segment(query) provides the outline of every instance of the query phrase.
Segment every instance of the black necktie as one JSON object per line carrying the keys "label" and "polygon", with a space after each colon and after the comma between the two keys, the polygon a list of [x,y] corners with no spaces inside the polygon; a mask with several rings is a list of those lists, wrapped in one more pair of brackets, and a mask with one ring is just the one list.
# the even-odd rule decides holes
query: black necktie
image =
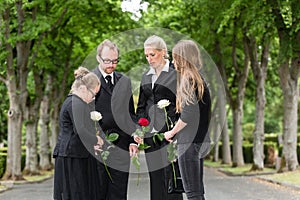
{"label": "black necktie", "polygon": [[108,74],[105,78],[107,81],[108,88],[109,88],[111,92],[113,89],[113,85],[111,79],[113,78],[109,75]]}

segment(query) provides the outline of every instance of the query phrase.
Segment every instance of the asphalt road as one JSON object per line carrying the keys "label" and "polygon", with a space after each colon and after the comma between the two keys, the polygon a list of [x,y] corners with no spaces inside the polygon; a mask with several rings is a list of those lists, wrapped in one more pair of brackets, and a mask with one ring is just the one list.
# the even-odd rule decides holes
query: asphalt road
{"label": "asphalt road", "polygon": [[[237,176],[228,176],[219,172],[215,169],[209,168],[205,168],[205,181],[206,199],[209,200],[300,200],[300,192],[295,189],[260,180],[254,177],[244,176],[245,177]],[[14,187],[10,190],[0,193],[0,200],[52,200],[53,180],[52,178],[41,183],[37,183],[14,185]],[[137,183],[137,175],[135,174],[130,175],[128,193],[128,200],[149,200],[149,183],[148,174],[142,174],[138,186]]]}

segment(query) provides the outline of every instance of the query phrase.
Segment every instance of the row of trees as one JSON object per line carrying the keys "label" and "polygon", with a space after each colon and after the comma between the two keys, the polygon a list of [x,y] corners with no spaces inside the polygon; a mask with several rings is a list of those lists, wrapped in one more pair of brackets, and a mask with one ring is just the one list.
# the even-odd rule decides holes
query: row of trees
{"label": "row of trees", "polygon": [[[227,1],[176,1],[160,3],[156,2],[149,10],[149,15],[154,15],[152,19],[158,18],[158,25],[166,26],[190,35],[207,49],[215,61],[223,78],[226,90],[228,104],[232,112],[233,155],[232,160],[233,166],[244,165],[242,146],[242,125],[245,105],[244,103],[248,81],[252,81],[255,93],[255,128],[253,133],[254,143],[254,151],[253,169],[263,169],[264,163],[263,145],[264,141],[264,122],[266,102],[266,83],[267,78],[275,75],[279,77],[280,86],[283,97],[283,126],[283,155],[289,170],[295,170],[298,165],[297,154],[297,134],[299,94],[299,86],[298,82],[300,70],[300,4],[296,1],[273,1],[269,0],[257,1],[245,1],[241,0]],[[227,127],[224,127],[222,136],[223,146],[223,162],[231,163]],[[171,12],[164,12],[164,18],[159,17],[163,13],[153,12],[160,7]],[[267,76],[268,67],[275,71],[268,71],[272,74]]]}
{"label": "row of trees", "polygon": [[[122,2],[109,0],[101,1],[88,0],[84,1],[70,0],[66,2],[55,0],[40,0],[36,1],[16,0],[2,0],[0,4],[1,17],[0,22],[0,69],[0,95],[7,92],[8,98],[4,95],[0,107],[7,110],[7,166],[4,178],[22,179],[21,162],[22,129],[26,136],[26,157],[25,172],[32,174],[38,173],[40,169],[46,169],[51,168],[51,160],[49,156],[51,149],[55,143],[58,131],[57,127],[59,108],[68,90],[72,77],[73,69],[80,65],[89,52],[95,48],[103,39],[127,30],[139,27],[164,27],[187,35],[201,44],[209,52],[219,69],[226,89],[227,101],[232,113],[232,119],[233,149],[232,159],[230,154],[227,122],[223,130],[222,139],[223,145],[223,162],[239,166],[244,164],[242,149],[242,126],[245,103],[245,99],[249,103],[251,98],[255,103],[254,160],[252,165],[261,170],[264,166],[263,160],[264,122],[266,104],[272,105],[266,99],[275,93],[266,96],[266,88],[274,92],[274,86],[266,84],[266,79],[278,80],[283,96],[282,112],[284,145],[283,152],[289,170],[294,170],[298,164],[296,149],[297,137],[299,85],[298,83],[300,68],[300,5],[297,0],[281,1],[264,0],[260,1],[231,0],[227,1],[205,0],[183,0],[147,1],[149,5],[147,10],[138,21],[131,19],[132,13],[122,12],[121,7]],[[126,64],[120,65],[120,70],[125,72],[129,70],[137,57],[131,56]],[[273,106],[279,108],[280,101]],[[1,118],[0,123],[6,120]],[[255,95],[254,101],[251,94]]]}

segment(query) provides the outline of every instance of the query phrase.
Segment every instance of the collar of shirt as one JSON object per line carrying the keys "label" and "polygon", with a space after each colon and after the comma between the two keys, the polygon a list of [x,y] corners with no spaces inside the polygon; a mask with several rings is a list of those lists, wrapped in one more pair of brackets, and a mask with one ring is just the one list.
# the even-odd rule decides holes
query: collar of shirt
{"label": "collar of shirt", "polygon": [[[169,60],[165,59],[166,63],[163,68],[162,71],[168,72],[169,70]],[[154,68],[150,66],[150,70],[148,71],[147,75],[156,75]]]}
{"label": "collar of shirt", "polygon": [[[151,79],[152,81],[152,90],[154,87],[154,85],[158,77],[156,74],[154,69],[150,66],[150,70],[148,71],[147,75],[152,75]],[[169,70],[169,60],[166,60],[166,63],[163,68],[162,71],[168,72]]]}
{"label": "collar of shirt", "polygon": [[114,84],[114,73],[108,74],[104,72],[100,66],[99,65],[99,69],[103,77],[104,77],[104,79],[106,82],[107,84],[107,79],[106,81],[105,77],[109,75],[110,76],[112,77],[111,82],[112,80],[112,84]]}

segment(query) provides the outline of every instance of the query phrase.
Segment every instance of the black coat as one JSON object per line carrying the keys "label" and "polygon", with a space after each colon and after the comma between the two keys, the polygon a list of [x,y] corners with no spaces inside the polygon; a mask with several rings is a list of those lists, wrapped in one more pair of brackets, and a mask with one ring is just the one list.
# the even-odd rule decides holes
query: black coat
{"label": "black coat", "polygon": [[[176,86],[177,74],[174,68],[170,67],[168,72],[162,71],[154,84],[153,90],[152,87],[152,75],[147,75],[148,72],[144,73],[141,80],[139,98],[137,108],[137,118],[147,118],[150,122],[150,132],[151,132],[154,127],[157,132],[162,133],[173,128],[170,126],[177,121],[178,117],[176,113]],[[151,146],[146,152],[154,151],[161,148],[161,146],[168,143],[164,140],[163,142],[156,140],[156,142],[153,141],[153,133],[148,133],[145,136],[145,143]],[[158,102],[163,99],[170,100],[170,105],[166,107],[167,114],[168,118],[168,127],[166,122],[164,110],[157,107]]]}
{"label": "black coat", "polygon": [[66,157],[85,158],[89,156],[89,151],[91,152],[94,146],[97,142],[96,134],[96,130],[93,122],[90,117],[90,112],[93,110],[91,106],[75,95],[69,95],[64,102],[61,109],[59,119],[59,133],[57,143],[53,153],[53,157],[61,156]]}
{"label": "black coat", "polygon": [[[165,121],[165,114],[163,109],[158,108],[156,104],[161,100],[165,99],[170,101],[171,104],[166,108],[167,114],[169,118],[167,123],[170,125],[175,122],[178,118],[176,114],[176,79],[177,75],[175,70],[171,66],[168,72],[162,71],[155,83],[152,90],[152,75],[147,75],[147,72],[143,74],[140,87],[140,91],[137,109],[137,115],[138,119],[143,117],[148,119],[151,124],[151,130],[153,126],[157,131],[162,132],[167,131],[167,127]],[[168,128],[171,129],[171,127]]]}
{"label": "black coat", "polygon": [[101,112],[103,118],[99,123],[102,129],[106,134],[113,133],[118,133],[119,137],[117,141],[114,142],[114,144],[123,149],[128,151],[129,144],[134,142],[131,135],[135,130],[136,126],[135,123],[135,116],[134,105],[132,96],[131,83],[130,79],[128,77],[117,72],[114,72],[114,85],[113,92],[111,92],[105,80],[97,66],[97,68],[92,71],[97,75],[101,82],[101,86],[99,91],[96,96],[95,107],[97,111]]}

